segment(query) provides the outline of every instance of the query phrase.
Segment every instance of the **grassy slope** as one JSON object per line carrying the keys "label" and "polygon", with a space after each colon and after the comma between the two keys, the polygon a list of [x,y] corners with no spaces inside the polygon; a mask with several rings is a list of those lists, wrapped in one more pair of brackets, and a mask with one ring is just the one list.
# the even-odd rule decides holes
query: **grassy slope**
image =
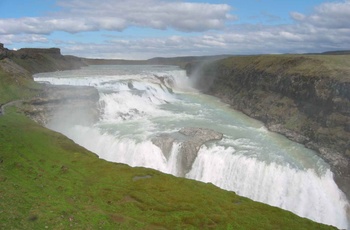
{"label": "grassy slope", "polygon": [[259,55],[257,56],[236,56],[222,60],[223,64],[230,68],[234,67],[240,69],[250,66],[256,70],[258,70],[274,74],[279,73],[289,75],[318,76],[332,77],[340,81],[350,81],[350,55]]}
{"label": "grassy slope", "polygon": [[[110,163],[99,159],[93,154],[78,146],[62,135],[43,128],[12,108],[7,108],[6,115],[0,117],[0,229],[65,229],[72,227],[83,229],[95,229],[100,227],[104,229],[160,229],[164,228],[175,229],[204,229],[208,228],[229,229],[328,229],[329,227],[315,223],[286,211],[240,197],[231,192],[224,191],[212,185],[166,175],[153,170],[141,168],[133,168],[120,164]],[[1,101],[7,101],[27,97],[34,94],[32,82],[26,80],[21,83],[11,81],[12,77],[0,71],[0,89]]]}
{"label": "grassy slope", "polygon": [[11,75],[8,74],[1,70],[1,67],[0,69],[0,104],[3,104],[12,100],[16,100],[26,98],[33,96],[38,93],[40,86],[31,80],[23,77],[19,77]]}

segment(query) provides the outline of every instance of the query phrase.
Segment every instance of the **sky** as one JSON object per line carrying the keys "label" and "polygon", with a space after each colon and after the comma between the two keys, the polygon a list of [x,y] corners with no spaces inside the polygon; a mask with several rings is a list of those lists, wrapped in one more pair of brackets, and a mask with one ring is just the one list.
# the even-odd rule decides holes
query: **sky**
{"label": "sky", "polygon": [[0,41],[9,49],[18,49],[26,47],[34,47],[45,48],[56,47],[61,48],[62,54],[93,58],[124,59],[146,59],[154,57],[195,56],[226,54],[238,55],[321,52],[335,50],[350,50],[350,0],[226,0],[221,1],[213,0],[0,0]]}

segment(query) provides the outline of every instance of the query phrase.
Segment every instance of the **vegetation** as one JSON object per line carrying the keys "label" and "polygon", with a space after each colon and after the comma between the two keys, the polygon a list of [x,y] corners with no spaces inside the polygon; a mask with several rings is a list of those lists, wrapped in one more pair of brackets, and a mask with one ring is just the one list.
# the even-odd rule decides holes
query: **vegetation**
{"label": "vegetation", "polygon": [[243,69],[250,68],[256,71],[263,71],[266,73],[288,75],[300,75],[312,77],[315,76],[319,76],[332,77],[338,80],[350,82],[350,60],[349,55],[258,55],[254,56],[235,56],[219,62],[228,68],[232,68]]}
{"label": "vegetation", "polygon": [[38,90],[40,90],[41,86],[37,84],[30,79],[24,77],[20,77],[6,73],[0,69],[0,105],[10,101],[15,100],[31,97],[38,93]]}

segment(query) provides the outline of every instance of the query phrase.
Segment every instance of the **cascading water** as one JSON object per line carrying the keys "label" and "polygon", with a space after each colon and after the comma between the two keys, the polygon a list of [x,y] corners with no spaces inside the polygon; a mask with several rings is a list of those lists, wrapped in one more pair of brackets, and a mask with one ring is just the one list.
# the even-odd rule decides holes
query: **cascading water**
{"label": "cascading water", "polygon": [[224,189],[234,191],[238,194],[262,202],[289,210],[301,216],[323,223],[333,225],[339,228],[349,228],[347,212],[349,205],[344,195],[336,185],[328,165],[312,151],[277,134],[269,132],[261,123],[233,110],[213,97],[201,94],[190,88],[184,71],[174,66],[123,66],[91,66],[78,70],[38,74],[34,76],[36,80],[58,85],[94,86],[98,89],[100,96],[99,102],[100,120],[90,126],[69,123],[63,116],[56,116],[47,126],[64,134],[79,144],[94,152],[104,159],[111,161],[152,168],[179,176],[178,164],[181,159],[179,154],[181,143],[175,141],[167,158],[161,149],[152,143],[152,138],[161,133],[173,133],[184,127],[199,127],[208,128],[224,134],[222,141],[207,143],[201,147],[191,169],[185,176],[192,179],[212,183]]}

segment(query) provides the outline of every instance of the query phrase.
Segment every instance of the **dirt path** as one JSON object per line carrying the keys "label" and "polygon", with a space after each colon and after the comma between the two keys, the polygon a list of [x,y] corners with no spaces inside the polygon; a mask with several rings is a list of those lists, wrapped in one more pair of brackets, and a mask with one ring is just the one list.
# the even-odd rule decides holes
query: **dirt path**
{"label": "dirt path", "polygon": [[5,109],[7,106],[11,106],[21,102],[24,100],[13,100],[15,101],[11,101],[7,103],[3,104],[0,105],[0,116],[5,115]]}

